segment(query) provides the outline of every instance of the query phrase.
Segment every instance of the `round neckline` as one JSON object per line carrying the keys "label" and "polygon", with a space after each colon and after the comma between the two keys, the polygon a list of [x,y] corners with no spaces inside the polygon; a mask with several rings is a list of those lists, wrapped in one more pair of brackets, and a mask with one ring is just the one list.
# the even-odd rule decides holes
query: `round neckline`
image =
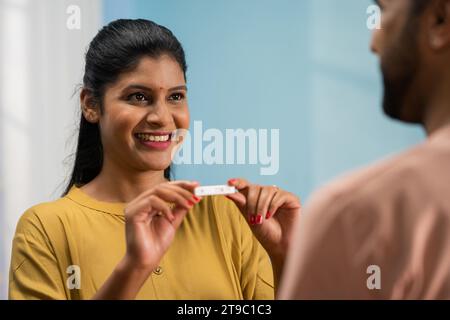
{"label": "round neckline", "polygon": [[124,209],[126,204],[122,202],[106,202],[95,199],[83,192],[80,188],[76,186],[72,186],[72,187],[66,197],[79,204],[85,207],[99,211],[116,215],[124,216]]}

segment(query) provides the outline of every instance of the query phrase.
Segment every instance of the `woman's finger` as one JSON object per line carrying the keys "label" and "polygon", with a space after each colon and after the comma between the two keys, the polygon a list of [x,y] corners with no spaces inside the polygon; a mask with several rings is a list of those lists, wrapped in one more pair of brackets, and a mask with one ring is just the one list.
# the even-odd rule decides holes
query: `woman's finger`
{"label": "woman's finger", "polygon": [[164,187],[171,191],[171,192],[176,193],[183,197],[187,201],[194,204],[199,202],[201,199],[201,197],[197,197],[192,191],[188,191],[188,190],[184,188],[179,185],[171,184],[165,184]]}
{"label": "woman's finger", "polygon": [[163,187],[155,188],[154,193],[156,195],[164,201],[173,203],[177,206],[187,210],[189,210],[193,207],[194,203],[190,200],[188,200],[184,197],[174,188],[170,188],[166,186],[167,187]]}
{"label": "woman's finger", "polygon": [[175,181],[162,183],[158,185],[155,187],[149,189],[139,195],[135,200],[136,201],[147,198],[149,195],[154,194],[154,191],[159,188],[163,187],[166,185],[177,185],[185,189],[190,192],[194,192],[195,187],[199,186],[199,183],[195,181],[190,181],[178,180],[180,181]]}
{"label": "woman's finger", "polygon": [[233,186],[240,192],[245,194],[246,193],[246,189],[251,185],[246,179],[240,178],[234,178],[228,180],[228,185]]}
{"label": "woman's finger", "polygon": [[269,209],[269,207],[275,196],[278,190],[276,187],[270,186],[266,186],[262,188],[258,202],[257,209],[258,215],[262,215],[262,219],[257,218],[257,223],[262,224],[264,219],[265,220],[271,218],[271,213]]}
{"label": "woman's finger", "polygon": [[277,192],[272,201],[269,207],[269,212],[271,213],[271,217],[275,216],[279,208],[284,207],[282,208],[291,209],[300,209],[301,207],[299,199],[293,194],[290,193],[285,191],[281,191]]}
{"label": "woman's finger", "polygon": [[257,185],[250,185],[247,189],[247,197],[246,210],[247,218],[250,224],[254,224],[259,223],[262,221],[262,216],[258,217],[258,214],[256,210],[257,209],[257,205],[261,190],[261,186]]}
{"label": "woman's finger", "polygon": [[158,216],[165,216],[172,224],[175,220],[175,216],[172,211],[169,205],[162,199],[155,195],[148,197],[152,204],[153,213]]}
{"label": "woman's finger", "polygon": [[226,195],[226,197],[234,202],[244,216],[246,213],[245,209],[246,207],[246,203],[247,201],[245,195],[244,195],[241,193],[237,192],[237,193]]}
{"label": "woman's finger", "polygon": [[127,206],[124,213],[127,221],[143,220],[147,219],[152,216],[157,214],[160,212],[167,217],[169,221],[173,221],[175,218],[167,204],[154,195],[151,195],[146,198],[134,201]]}
{"label": "woman's finger", "polygon": [[176,230],[179,227],[185,217],[189,212],[188,210],[181,209],[179,208],[175,208],[173,211],[175,218],[172,222],[172,224]]}
{"label": "woman's finger", "polygon": [[194,193],[195,188],[199,186],[200,185],[199,182],[195,181],[191,181],[180,180],[176,181],[172,181],[166,184],[170,185],[174,185],[179,186],[189,191],[190,192]]}
{"label": "woman's finger", "polygon": [[162,216],[167,217],[167,218],[174,228],[175,229],[177,229],[181,223],[188,212],[188,210],[184,208],[178,207],[171,209],[169,205],[165,200],[160,198],[156,196],[152,196],[153,198],[152,200],[154,204],[154,209],[156,210],[160,210]]}

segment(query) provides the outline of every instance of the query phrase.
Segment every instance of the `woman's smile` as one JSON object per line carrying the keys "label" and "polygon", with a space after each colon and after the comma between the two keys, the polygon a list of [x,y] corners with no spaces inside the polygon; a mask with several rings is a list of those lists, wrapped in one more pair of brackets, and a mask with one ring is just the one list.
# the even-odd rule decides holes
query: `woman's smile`
{"label": "woman's smile", "polygon": [[134,134],[135,139],[142,145],[152,149],[161,150],[165,150],[169,148],[172,142],[172,132],[164,132],[161,131],[157,132],[143,132]]}

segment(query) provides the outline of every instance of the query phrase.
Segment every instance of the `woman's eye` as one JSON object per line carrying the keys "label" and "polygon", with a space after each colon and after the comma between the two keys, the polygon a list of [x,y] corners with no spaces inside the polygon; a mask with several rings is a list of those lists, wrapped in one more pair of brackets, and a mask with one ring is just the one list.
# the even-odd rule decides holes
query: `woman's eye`
{"label": "woman's eye", "polygon": [[135,93],[128,96],[128,100],[133,102],[144,102],[148,101],[147,97],[142,93]]}
{"label": "woman's eye", "polygon": [[184,94],[180,93],[176,93],[172,94],[169,98],[169,100],[175,101],[179,101],[184,99]]}

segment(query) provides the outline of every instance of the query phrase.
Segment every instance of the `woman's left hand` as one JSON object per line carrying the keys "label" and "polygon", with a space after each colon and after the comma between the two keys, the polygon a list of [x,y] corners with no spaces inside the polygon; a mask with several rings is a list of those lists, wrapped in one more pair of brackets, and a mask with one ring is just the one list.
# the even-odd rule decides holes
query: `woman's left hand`
{"label": "woman's left hand", "polygon": [[291,193],[274,186],[264,186],[252,184],[244,179],[230,179],[227,183],[231,186],[235,186],[239,192],[226,196],[235,203],[248,222],[252,231],[261,244],[266,250],[274,263],[282,268],[287,251],[290,243],[296,220],[300,214],[301,206],[299,198],[295,195]]}

